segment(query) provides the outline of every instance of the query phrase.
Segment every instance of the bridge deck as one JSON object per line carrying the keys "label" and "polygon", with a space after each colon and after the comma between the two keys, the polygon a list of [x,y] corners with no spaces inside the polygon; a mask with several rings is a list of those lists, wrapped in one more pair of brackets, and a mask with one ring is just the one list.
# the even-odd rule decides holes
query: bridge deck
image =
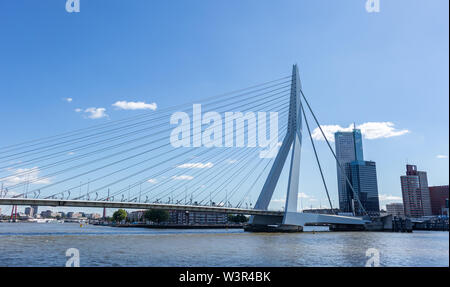
{"label": "bridge deck", "polygon": [[0,205],[24,205],[51,206],[74,207],[114,208],[137,209],[152,209],[152,208],[168,210],[174,210],[206,212],[211,212],[233,214],[262,215],[283,216],[283,212],[281,211],[258,210],[254,209],[245,209],[228,207],[212,206],[188,205],[153,203],[125,202],[98,201],[76,200],[48,199],[38,199],[16,198],[0,198]]}

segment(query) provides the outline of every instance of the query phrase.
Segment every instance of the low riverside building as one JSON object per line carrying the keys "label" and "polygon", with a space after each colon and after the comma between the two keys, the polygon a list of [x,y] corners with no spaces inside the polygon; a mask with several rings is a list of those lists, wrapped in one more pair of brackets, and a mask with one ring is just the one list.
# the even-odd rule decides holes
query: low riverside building
{"label": "low riverside building", "polygon": [[448,213],[449,185],[445,185],[443,186],[433,186],[429,187],[430,194],[430,198],[432,213],[432,215],[449,215]]}
{"label": "low riverside building", "polygon": [[52,218],[56,216],[56,214],[50,210],[45,210],[47,211],[42,211],[41,213],[41,217],[44,218]]}
{"label": "low riverside building", "polygon": [[169,211],[169,223],[174,224],[207,224],[211,225],[218,224],[228,224],[228,215],[225,213],[201,212],[183,211],[173,210],[175,211]]}
{"label": "low riverside building", "polygon": [[98,213],[91,213],[93,214],[88,214],[85,216],[89,219],[99,219],[103,217]]}
{"label": "low riverside building", "polygon": [[[200,224],[205,225],[224,224],[228,224],[228,216],[226,213],[204,212],[197,212],[178,210],[169,210],[169,219],[166,223],[170,224],[185,225]],[[144,215],[147,210],[137,210],[127,214],[127,218],[129,222],[146,222]]]}
{"label": "low riverside building", "polygon": [[74,219],[75,219],[79,218],[84,217],[82,213],[78,212],[68,212],[67,214],[67,218]]}
{"label": "low riverside building", "polygon": [[133,222],[141,222],[145,221],[144,216],[145,210],[140,210],[136,211],[133,211],[127,214],[127,217],[128,221]]}

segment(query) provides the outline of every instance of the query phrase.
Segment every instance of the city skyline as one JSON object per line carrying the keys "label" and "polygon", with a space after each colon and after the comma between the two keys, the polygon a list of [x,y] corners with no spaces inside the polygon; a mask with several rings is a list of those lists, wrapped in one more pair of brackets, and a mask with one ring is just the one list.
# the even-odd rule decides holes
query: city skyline
{"label": "city skyline", "polygon": [[[401,187],[397,177],[403,172],[405,162],[415,163],[428,171],[430,185],[448,185],[448,28],[442,29],[442,23],[448,21],[448,4],[444,1],[428,4],[403,1],[385,4],[380,14],[366,14],[362,2],[329,3],[332,17],[315,3],[292,4],[289,8],[274,7],[268,2],[262,2],[257,15],[250,19],[243,17],[250,7],[243,3],[242,11],[236,13],[229,5],[217,4],[225,14],[216,18],[197,12],[193,26],[185,26],[194,18],[185,14],[178,15],[178,25],[166,21],[157,11],[170,11],[170,5],[146,4],[153,15],[148,18],[133,4],[123,6],[117,2],[105,7],[89,2],[83,3],[83,12],[71,16],[50,3],[28,3],[29,9],[12,16],[5,11],[22,9],[24,4],[9,1],[1,11],[0,25],[8,28],[10,22],[20,20],[13,31],[0,31],[8,44],[1,47],[3,62],[12,69],[0,68],[0,75],[8,84],[0,88],[0,93],[8,95],[0,109],[0,120],[10,124],[2,126],[2,146],[51,135],[121,118],[145,111],[159,110],[183,99],[196,99],[241,87],[245,83],[258,82],[287,74],[293,61],[299,63],[303,87],[327,132],[346,131],[353,121],[362,132],[367,158],[377,163],[381,209],[387,202],[401,202]],[[302,168],[313,164],[312,149],[305,140],[302,155],[300,199],[304,207],[328,206],[317,170]],[[335,162],[316,135],[326,178],[331,190],[337,191]],[[262,23],[272,12],[299,13],[303,16]],[[100,24],[131,13],[136,20],[128,24],[118,22],[107,27]],[[235,35],[226,34],[227,25],[237,28],[241,25],[248,28]],[[409,23],[409,14],[421,15],[427,22]],[[283,195],[279,192],[274,195],[273,206],[281,208]],[[211,37],[199,44],[184,34]],[[287,26],[298,26],[299,34],[276,32],[285,30]],[[116,39],[115,31],[134,31],[122,39]],[[72,38],[91,45],[89,51],[78,45]],[[100,19],[95,26],[83,26],[90,19]],[[336,33],[345,40],[345,45],[335,43]],[[416,42],[415,33],[420,33],[427,41]],[[126,61],[133,52],[140,61]],[[267,44],[265,30],[275,40]],[[236,16],[237,23],[229,23],[227,16]],[[383,60],[387,55],[396,60],[389,63]],[[421,83],[420,87],[410,87],[409,82]],[[120,41],[132,41],[134,49]],[[163,24],[161,30],[152,29],[158,23]],[[177,47],[175,39],[183,43],[183,49]],[[185,9],[193,12],[199,3]],[[38,43],[34,42],[38,34],[44,39]],[[241,50],[230,54],[238,43]],[[387,45],[385,39],[398,39]],[[314,23],[306,28],[303,21]],[[249,56],[247,50],[259,51]],[[224,38],[230,46],[221,45]],[[337,204],[337,196],[333,195],[332,201]],[[39,34],[40,29],[46,29],[47,33]],[[104,66],[112,68],[107,72],[103,71]],[[433,53],[420,52],[429,48]],[[405,110],[418,111],[412,115]],[[44,20],[50,16],[57,20]],[[96,41],[95,37],[102,39],[103,43]],[[283,52],[272,53],[275,48]],[[205,23],[214,24],[209,29]],[[29,38],[18,37],[27,34]],[[20,85],[26,80],[28,85]]]}
{"label": "city skyline", "polygon": [[[34,282],[40,279],[36,270],[64,271],[85,282],[90,281],[78,273],[98,269],[107,271],[100,279],[117,277],[117,271],[130,270],[124,279],[162,280],[166,285],[229,286],[238,285],[283,286],[282,282],[298,280],[300,274],[311,273],[311,279],[321,279],[315,267],[336,283],[338,269],[352,274],[359,270],[412,267],[412,271],[449,268],[449,87],[449,0],[256,0],[153,0],[0,0],[0,266],[16,281],[32,270]],[[400,276],[402,282],[415,276]]]}

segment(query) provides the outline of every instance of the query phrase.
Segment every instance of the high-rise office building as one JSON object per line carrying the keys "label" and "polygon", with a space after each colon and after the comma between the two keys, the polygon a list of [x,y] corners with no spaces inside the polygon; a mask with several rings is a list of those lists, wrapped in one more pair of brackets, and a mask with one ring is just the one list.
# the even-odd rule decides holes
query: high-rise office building
{"label": "high-rise office building", "polygon": [[32,210],[33,208],[33,213],[34,215],[38,214],[38,206],[36,205],[31,206]]}
{"label": "high-rise office building", "polygon": [[449,195],[449,185],[445,185],[443,186],[435,186],[429,187],[432,215],[448,215],[446,209],[448,209],[448,205],[447,207]]}
{"label": "high-rise office building", "polygon": [[[380,209],[379,204],[378,188],[377,181],[376,166],[375,162],[371,161],[353,161],[347,164],[350,170],[349,175],[348,173],[353,188],[359,199],[360,200],[353,200],[353,207],[356,215],[364,215],[364,210],[371,216],[379,216]],[[347,188],[349,189],[348,193],[352,193],[350,187]],[[359,207],[360,202],[363,207],[363,209]]]}
{"label": "high-rise office building", "polygon": [[362,135],[360,130],[355,129],[351,132],[335,132],[335,149],[338,162],[337,167],[338,193],[339,199],[339,206],[341,211],[346,212],[353,212],[352,203],[352,193],[347,186],[346,177],[347,172],[343,172],[339,166],[339,162],[343,168],[349,168],[346,164],[355,161],[363,161]]}
{"label": "high-rise office building", "polygon": [[[360,129],[354,129],[350,132],[339,132],[335,133],[335,143],[336,155],[339,163],[337,163],[337,171],[339,202],[339,207],[342,212],[351,212],[357,215],[363,215],[365,210],[370,216],[375,216],[379,215],[379,202],[376,169],[376,164],[372,161],[364,161],[362,142],[362,135]],[[351,185],[347,183],[347,177]],[[343,171],[339,165],[342,165]]]}
{"label": "high-rise office building", "polygon": [[430,195],[427,178],[427,173],[423,171],[418,171],[416,165],[407,165],[406,175],[400,177],[401,181],[402,194],[405,213],[406,217],[417,217],[428,216],[432,215],[430,199]]}
{"label": "high-rise office building", "polygon": [[25,210],[25,214],[28,216],[32,217],[34,214],[34,212],[33,207],[26,207]]}

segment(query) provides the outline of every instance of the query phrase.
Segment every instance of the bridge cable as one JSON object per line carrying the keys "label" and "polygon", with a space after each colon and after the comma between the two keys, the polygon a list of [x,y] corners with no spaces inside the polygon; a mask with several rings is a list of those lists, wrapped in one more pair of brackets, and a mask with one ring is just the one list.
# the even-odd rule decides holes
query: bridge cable
{"label": "bridge cable", "polygon": [[[99,170],[105,167],[110,166],[119,162],[126,160],[127,159],[125,159],[120,160],[120,161],[108,164],[109,165],[105,166],[77,175],[53,184],[47,185],[45,188],[58,184],[89,173]],[[134,165],[123,168],[118,171],[115,171],[105,176],[100,177],[90,181],[91,182],[96,181],[102,178],[104,178],[113,174],[127,169],[131,167],[136,165],[135,163]],[[141,173],[150,169],[151,168],[147,168],[133,175],[133,176],[137,174]],[[115,183],[111,183],[114,184],[130,177],[129,176],[127,177],[122,179],[114,182]],[[142,152],[144,153],[155,150],[155,148]],[[141,164],[149,160],[147,159],[137,164]],[[171,160],[175,158],[181,156],[179,155],[174,156],[176,157],[171,158]],[[142,155],[142,153],[135,155],[132,156],[135,157],[139,155]],[[100,190],[98,189],[95,190],[90,192],[91,193]],[[186,154],[192,151],[192,150],[187,151],[189,152],[182,153]],[[154,158],[161,156],[162,154],[159,155]],[[105,187],[112,185],[110,184]],[[156,149],[159,148],[158,146]],[[82,184],[85,185],[87,184]],[[44,188],[39,188],[42,189]]]}
{"label": "bridge cable", "polygon": [[[245,199],[251,191],[256,184],[256,183],[268,167],[271,162],[272,164],[274,160],[270,160],[272,161],[268,161],[262,172],[260,173],[256,179],[252,184],[248,190],[241,199],[242,200],[238,201],[237,208],[240,208],[241,204],[243,203]],[[234,197],[234,192],[233,195]]]}
{"label": "bridge cable", "polygon": [[[129,151],[146,145],[155,143],[159,141],[167,139],[166,137],[163,137],[155,141],[156,140],[154,140],[148,143],[134,147],[130,149],[113,154],[106,157],[101,158],[100,160],[103,159],[113,156],[123,154],[123,152]],[[14,176],[23,175],[33,172],[33,170],[27,172],[17,173],[14,174],[0,179],[9,178]],[[281,95],[281,96],[265,102],[254,107],[260,106],[277,100],[285,96],[286,95]],[[34,182],[47,177],[52,176],[57,174],[48,174],[40,178],[35,179],[31,182]],[[12,186],[9,186],[9,188],[15,188],[23,185],[27,183],[20,183]],[[96,159],[94,160],[83,164],[81,165],[89,164],[95,162],[96,162],[100,159]],[[70,170],[74,168],[80,167],[80,165],[73,167],[70,168]],[[170,131],[173,127],[166,129],[166,131]],[[167,146],[170,144],[165,144],[159,147]],[[58,172],[58,174],[60,173],[62,172]],[[276,93],[278,94],[282,93],[280,92],[281,93]]]}
{"label": "bridge cable", "polygon": [[[93,151],[86,154],[76,157],[59,161],[60,162],[53,163],[40,168],[40,170],[46,169],[47,167],[51,167],[61,163],[69,162],[82,158],[97,152]],[[126,143],[134,142],[138,140],[143,139],[147,137],[157,135],[173,129],[172,127],[166,129],[153,134],[141,137],[137,139],[133,139],[125,142]],[[12,175],[1,177],[0,180],[18,176],[23,175],[29,174],[34,172],[34,170],[28,170],[23,172],[15,173]],[[261,100],[264,100],[288,91],[281,91],[264,98]],[[284,97],[286,95],[281,95],[281,96],[265,102],[266,103],[272,102]],[[253,101],[242,105],[242,104],[238,107],[233,108],[241,108],[249,104],[255,103],[259,101]],[[122,143],[111,146],[114,147],[121,146],[125,143]],[[103,151],[108,149],[109,147],[98,150],[97,151]],[[166,139],[166,136],[157,140],[158,141]],[[151,142],[146,144],[156,143],[156,141]],[[115,155],[124,153],[123,152],[116,153]],[[231,108],[227,105],[221,107],[226,107]],[[261,105],[256,105],[259,106]],[[130,150],[125,150],[128,151]]]}
{"label": "bridge cable", "polygon": [[[23,153],[32,153],[28,155],[41,154],[45,151],[53,150],[55,146],[63,145],[64,144],[69,143],[68,146],[72,145],[79,142],[84,142],[86,138],[92,138],[98,137],[102,134],[107,134],[118,130],[127,129],[131,127],[141,125],[147,122],[153,122],[160,119],[166,120],[167,115],[157,118],[144,121],[121,127],[117,127],[111,130],[104,131],[100,133],[91,134],[77,139],[76,141],[70,140],[45,146],[40,148],[36,148],[18,153],[8,155],[0,157],[0,159],[8,159],[6,160],[0,161],[2,163],[13,160],[19,159],[22,157],[13,157],[19,155],[23,156]],[[244,94],[240,94],[224,100],[227,101],[233,98],[241,97],[252,93],[266,90],[288,82],[284,82],[279,84],[261,89],[249,92]],[[276,89],[249,97],[248,96],[245,100],[253,98],[273,92],[284,88],[288,88],[290,86],[288,85]],[[223,104],[223,100],[204,105],[207,106],[219,103]],[[239,98],[235,103],[241,103],[242,99]],[[216,108],[225,107],[231,104],[226,104]],[[71,151],[71,149],[62,152],[62,153]],[[185,112],[189,111],[189,109],[184,109]],[[32,154],[33,151],[39,151]]]}
{"label": "bridge cable", "polygon": [[[145,170],[138,172],[141,173],[148,170],[149,169],[145,169]],[[112,175],[110,174],[105,176],[99,177],[102,178],[103,178],[107,176]],[[120,171],[130,168],[128,167],[126,168],[120,170]],[[115,181],[114,184],[120,181],[123,181],[121,180],[117,181]],[[130,177],[127,177],[123,179],[127,179]],[[146,161],[148,160],[146,160],[142,162],[139,163],[142,163]],[[158,158],[161,154],[157,156]],[[112,173],[118,173],[116,172],[118,171],[114,172]],[[97,180],[100,178],[95,179]],[[135,183],[134,186],[136,186]],[[97,192],[98,190],[98,189],[96,190]],[[183,154],[185,154],[184,152]],[[136,175],[135,173],[134,175]],[[100,189],[102,188],[98,188]]]}
{"label": "bridge cable", "polygon": [[[166,189],[161,192],[157,193],[157,194],[152,196],[152,198],[158,197],[162,194],[164,194],[170,189]],[[136,186],[142,183],[143,183],[149,179],[147,178],[145,178],[145,179],[141,181],[134,184],[132,185],[135,186]],[[154,187],[148,188],[153,190],[158,187],[162,185],[165,182],[161,182],[161,183]],[[243,126],[240,130],[245,133],[245,127]],[[140,195],[144,195],[148,193],[147,191]],[[177,184],[173,185],[172,185],[171,189],[172,188]],[[118,192],[120,194],[121,191],[125,189],[125,188]],[[209,149],[209,151],[212,151],[212,149]],[[153,178],[156,175],[152,175]],[[233,133],[235,131],[232,131],[232,135]],[[167,168],[170,169],[171,169],[171,167]],[[230,147],[226,148],[229,149]],[[227,156],[226,153],[225,156]],[[117,193],[117,192],[115,193],[116,195]],[[184,159],[183,162],[185,161]],[[200,172],[202,171],[197,171]],[[145,190],[147,190],[146,188]]]}
{"label": "bridge cable", "polygon": [[[100,129],[106,126],[112,126],[117,124],[117,122],[130,121],[134,120],[138,118],[146,117],[148,114],[154,114],[150,112],[143,115],[139,115],[130,117],[123,119],[117,120],[110,122],[93,126],[59,134],[52,136],[44,137],[15,144],[7,146],[0,147],[0,151],[5,152],[12,149],[18,149],[22,146],[32,143],[37,143],[32,146],[47,142],[51,142],[55,138],[64,136],[64,138],[70,137],[72,135],[76,135],[87,131],[88,130],[93,130]],[[259,87],[292,77],[290,76],[285,76],[271,81],[265,82],[241,89],[218,95],[206,98],[200,100],[205,101],[222,97],[237,93],[243,92],[243,91]],[[177,107],[181,107],[195,103],[196,102],[190,102],[178,105]],[[159,111],[163,112],[168,109],[171,109],[172,107],[167,108]],[[48,141],[41,142],[45,140]]]}
{"label": "bridge cable", "polygon": [[320,173],[322,180],[326,193],[331,209],[332,212],[335,213],[333,209],[333,208],[329,193],[324,176],[320,162],[312,136],[309,124],[304,110],[303,105],[300,104],[303,115],[307,128],[308,132],[311,142],[315,156]]}
{"label": "bridge cable", "polygon": [[[225,184],[231,182],[230,178],[235,178],[242,170],[250,165],[243,164],[242,166],[227,178],[222,182],[222,184],[215,188],[214,191],[210,193],[210,199],[214,199],[218,195],[220,191],[219,188],[223,187],[224,185]],[[214,179],[222,175],[217,173],[212,179],[211,177],[210,180]],[[207,196],[202,200],[200,201],[200,205],[203,201],[207,200],[208,196]],[[198,196],[200,196],[206,190],[204,190],[197,195]],[[239,164],[245,163],[245,161],[241,161]],[[251,172],[255,171],[252,168]],[[264,159],[259,159],[262,160]]]}
{"label": "bridge cable", "polygon": [[349,185],[352,191],[353,195],[357,200],[359,204],[358,204],[360,209],[362,209],[365,214],[368,215],[368,214],[366,210],[362,204],[357,193],[355,191],[342,165],[338,159],[327,138],[321,127],[321,126],[311,107],[304,94],[302,90],[300,88],[300,91],[304,100],[307,105],[309,110],[313,117],[325,140],[337,163],[337,164],[345,176],[347,184]]}

